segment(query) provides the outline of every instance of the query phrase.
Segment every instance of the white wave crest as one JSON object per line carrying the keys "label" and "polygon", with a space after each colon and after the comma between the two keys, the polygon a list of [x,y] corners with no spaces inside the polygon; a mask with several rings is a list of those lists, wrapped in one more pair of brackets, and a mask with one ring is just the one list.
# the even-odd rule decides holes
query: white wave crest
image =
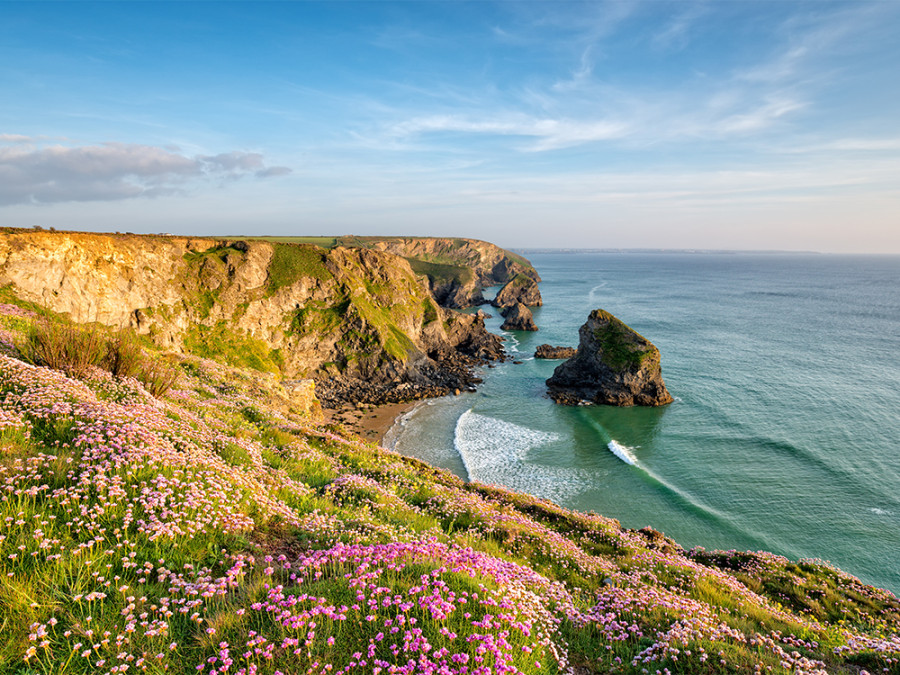
{"label": "white wave crest", "polygon": [[607,447],[614,455],[627,464],[634,466],[638,466],[638,461],[636,457],[633,453],[634,448],[631,448],[620,443],[613,439],[608,443]]}

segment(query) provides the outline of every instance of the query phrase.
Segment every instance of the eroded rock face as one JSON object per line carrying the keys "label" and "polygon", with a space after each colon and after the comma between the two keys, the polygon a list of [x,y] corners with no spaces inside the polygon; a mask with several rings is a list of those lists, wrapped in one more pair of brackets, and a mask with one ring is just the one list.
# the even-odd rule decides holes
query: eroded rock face
{"label": "eroded rock face", "polygon": [[486,331],[482,317],[462,315],[437,305],[424,278],[414,273],[405,259],[373,249],[337,247],[328,251],[312,245],[272,244],[260,241],[223,241],[169,237],[16,231],[0,234],[0,284],[13,283],[18,294],[81,322],[96,321],[115,327],[132,327],[168,349],[214,355],[217,348],[238,356],[252,351],[263,370],[278,371],[286,378],[313,378],[344,383],[340,391],[360,391],[372,402],[406,382],[414,399],[419,391],[434,395],[468,386],[468,368],[479,360],[503,356],[501,340]]}
{"label": "eroded rock face", "polygon": [[541,306],[543,303],[537,283],[534,279],[524,274],[519,274],[504,285],[498,293],[492,303],[495,307],[510,307],[518,303],[528,306]]}
{"label": "eroded rock face", "polygon": [[521,303],[516,303],[515,305],[503,309],[501,313],[505,320],[501,327],[502,330],[530,331],[537,331],[538,328],[533,319],[532,313],[526,306]]}
{"label": "eroded rock face", "polygon": [[600,308],[591,312],[586,323],[579,330],[580,343],[575,356],[558,366],[547,382],[550,396],[558,403],[577,404],[586,401],[595,403],[622,406],[640,405],[655,406],[665,405],[673,400],[666,388],[661,375],[659,350],[649,341],[612,315]]}
{"label": "eroded rock face", "polygon": [[483,296],[481,286],[475,282],[474,276],[466,280],[452,279],[437,279],[429,276],[429,283],[431,291],[436,301],[442,306],[448,308],[460,309],[482,305],[488,302]]}
{"label": "eroded rock face", "polygon": [[422,237],[396,237],[384,238],[370,237],[364,239],[367,245],[402,257],[446,265],[454,265],[470,270],[474,273],[474,282],[480,286],[490,286],[505,283],[519,274],[524,274],[540,282],[540,277],[528,260],[488,242],[464,238]]}
{"label": "eroded rock face", "polygon": [[569,359],[576,355],[576,349],[572,347],[560,346],[552,346],[548,344],[542,344],[537,347],[535,352],[534,357],[540,359]]}

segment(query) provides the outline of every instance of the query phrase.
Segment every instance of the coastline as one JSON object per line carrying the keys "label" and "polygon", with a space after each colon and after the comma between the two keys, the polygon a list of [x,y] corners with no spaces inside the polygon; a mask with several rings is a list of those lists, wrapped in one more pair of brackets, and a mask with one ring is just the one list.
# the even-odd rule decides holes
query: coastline
{"label": "coastline", "polygon": [[340,424],[365,440],[374,442],[383,446],[384,437],[402,415],[414,408],[422,400],[413,400],[397,403],[388,403],[380,405],[349,404],[338,409],[323,409],[326,423],[335,423]]}

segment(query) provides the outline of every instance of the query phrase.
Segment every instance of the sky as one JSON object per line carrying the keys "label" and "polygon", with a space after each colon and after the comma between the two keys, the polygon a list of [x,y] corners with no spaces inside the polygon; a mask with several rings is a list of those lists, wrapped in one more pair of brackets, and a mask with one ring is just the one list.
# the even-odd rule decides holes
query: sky
{"label": "sky", "polygon": [[0,225],[98,231],[161,232],[202,235],[419,235],[475,237],[513,248],[555,247],[793,250],[900,254],[900,1],[708,0],[483,1],[257,2],[0,2]]}

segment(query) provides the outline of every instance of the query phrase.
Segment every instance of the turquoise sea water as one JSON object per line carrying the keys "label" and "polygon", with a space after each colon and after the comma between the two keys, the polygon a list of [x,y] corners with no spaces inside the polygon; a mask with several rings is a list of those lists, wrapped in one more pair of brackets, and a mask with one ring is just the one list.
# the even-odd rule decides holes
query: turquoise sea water
{"label": "turquoise sea water", "polygon": [[[542,276],[544,307],[534,310],[538,333],[505,333],[509,352],[524,363],[485,368],[479,392],[424,402],[398,422],[385,440],[395,449],[468,477],[549,498],[565,506],[616,517],[627,527],[653,526],[687,547],[768,550],[791,557],[826,559],[865,581],[900,593],[900,257],[791,255],[631,253],[550,253],[529,255]],[[577,330],[592,308],[606,308],[655,343],[662,353],[663,376],[676,402],[662,409],[557,406],[546,397],[544,381],[559,362],[531,359],[537,344],[577,345]],[[497,333],[501,319],[496,316],[487,323]]]}

